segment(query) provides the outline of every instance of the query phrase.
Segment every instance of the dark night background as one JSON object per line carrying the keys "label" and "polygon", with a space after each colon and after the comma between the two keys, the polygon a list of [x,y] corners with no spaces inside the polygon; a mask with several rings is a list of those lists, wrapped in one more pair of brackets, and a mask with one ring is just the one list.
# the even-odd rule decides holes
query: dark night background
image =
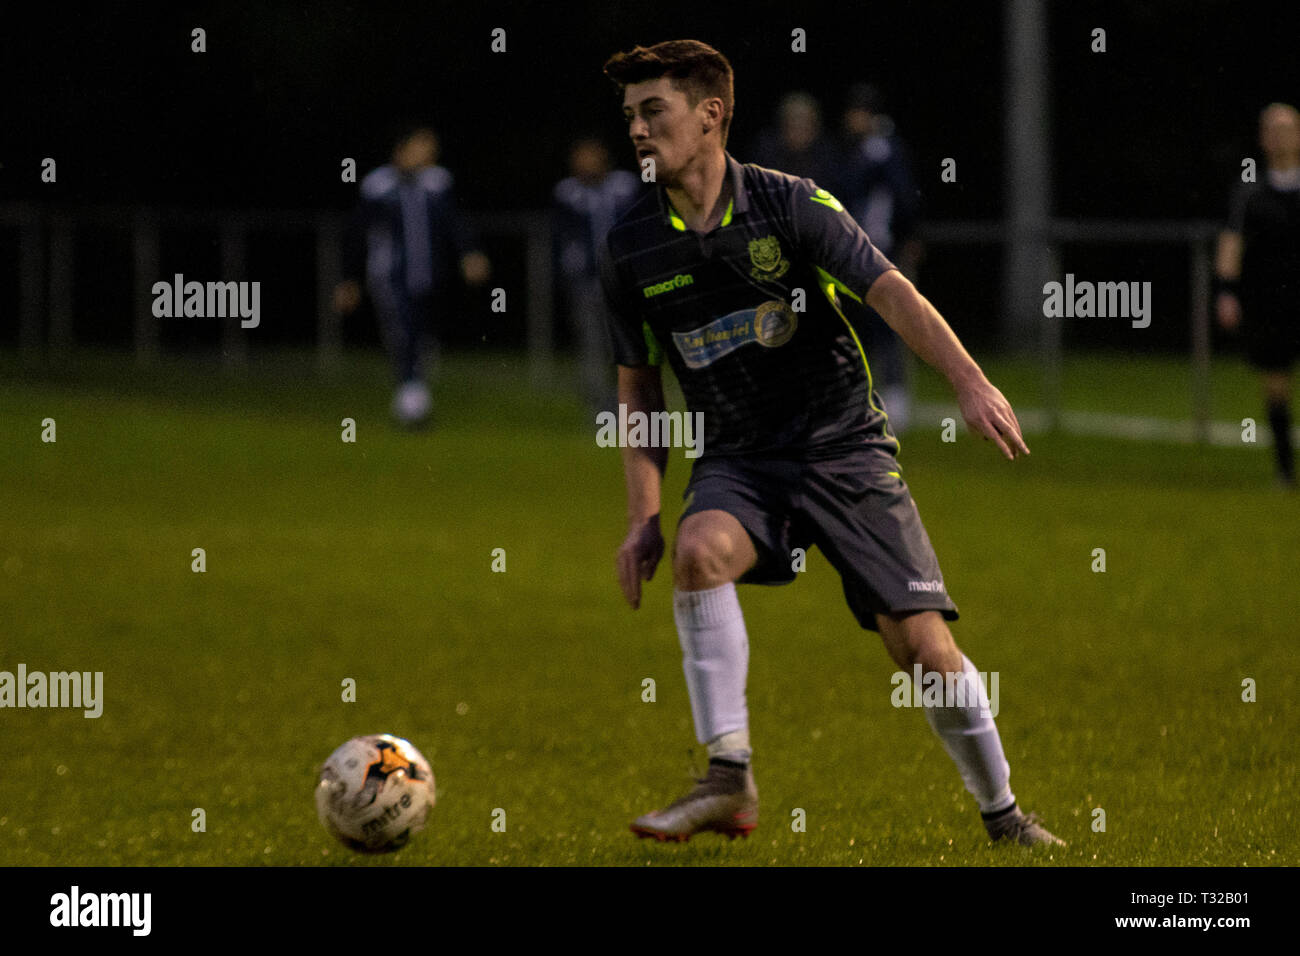
{"label": "dark night background", "polygon": [[[470,211],[545,209],[552,184],[563,175],[566,145],[577,134],[594,130],[612,144],[620,161],[631,168],[614,91],[599,70],[610,52],[687,35],[716,45],[736,67],[737,110],[729,147],[740,160],[784,91],[802,88],[821,98],[830,123],[837,123],[845,88],[856,80],[875,81],[912,150],[929,220],[993,219],[1003,215],[1003,4],[989,0],[925,3],[514,3],[176,5],[122,10],[74,5],[8,9],[2,41],[7,110],[0,148],[0,200],[31,200],[74,209],[83,204],[162,204],[212,208],[349,209],[357,186],[340,182],[340,158],[356,157],[360,175],[387,159],[395,123],[406,117],[431,121],[443,138],[443,162],[456,176],[461,204]],[[1256,155],[1256,116],[1266,102],[1300,100],[1299,4],[1192,0],[1188,2],[1050,3],[1048,16],[1056,215],[1083,218],[1220,218],[1244,156]],[[997,260],[966,249],[967,266],[951,274],[937,304],[951,311]],[[78,255],[112,261],[112,242],[79,234]],[[91,339],[123,317],[87,321],[79,315],[78,337]],[[47,155],[58,159],[58,183],[40,183],[40,161]],[[939,182],[940,159],[958,159],[958,184]],[[809,53],[790,52],[790,30],[807,30]],[[190,30],[207,30],[207,53],[190,53]],[[1107,53],[1090,53],[1091,29],[1107,30]],[[507,30],[508,53],[490,52],[490,31]],[[12,262],[17,240],[6,233],[0,253]],[[977,320],[996,305],[991,292],[974,313]],[[510,251],[489,249],[508,274]],[[3,319],[3,341],[13,341],[13,320]],[[519,336],[499,327],[500,341],[517,343]]]}

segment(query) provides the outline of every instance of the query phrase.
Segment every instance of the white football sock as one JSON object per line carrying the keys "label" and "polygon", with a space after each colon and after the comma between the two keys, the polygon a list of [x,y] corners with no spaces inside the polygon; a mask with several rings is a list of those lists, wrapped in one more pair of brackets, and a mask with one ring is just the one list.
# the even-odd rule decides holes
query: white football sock
{"label": "white football sock", "polygon": [[748,764],[752,756],[748,728],[725,733],[710,740],[707,745],[707,752],[710,759],[716,758],[738,763]]}
{"label": "white football sock", "polygon": [[947,752],[957,765],[967,790],[977,799],[981,812],[986,814],[1008,809],[1015,801],[1009,783],[1009,768],[990,709],[987,693],[972,662],[963,654],[963,675],[959,680],[965,680],[964,706],[924,707],[925,715]]}
{"label": "white football sock", "polygon": [[[674,591],[674,615],[683,652],[683,667],[691,703],[697,741],[706,744],[737,731],[748,731],[748,718],[745,694],[748,662],[748,639],[734,583],[728,583],[706,591]],[[733,737],[722,741],[722,749],[717,753],[710,746],[710,755],[747,762],[749,757],[747,732],[743,741]]]}

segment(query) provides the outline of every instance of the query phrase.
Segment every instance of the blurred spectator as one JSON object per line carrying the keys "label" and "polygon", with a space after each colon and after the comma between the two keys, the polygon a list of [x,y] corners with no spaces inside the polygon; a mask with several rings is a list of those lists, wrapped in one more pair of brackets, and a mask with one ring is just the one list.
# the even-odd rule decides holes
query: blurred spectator
{"label": "blurred spectator", "polygon": [[749,156],[738,158],[743,162],[750,162],[799,177],[810,178],[839,198],[843,182],[843,157],[835,141],[823,132],[821,110],[817,100],[807,93],[793,92],[783,96],[778,108],[776,126],[763,130]]}
{"label": "blurred spectator", "polygon": [[[843,121],[848,150],[843,190],[839,197],[847,210],[862,227],[874,244],[914,282],[920,259],[920,244],[913,238],[919,212],[919,197],[906,147],[896,133],[893,119],[884,113],[880,90],[868,84],[855,84],[848,92]],[[909,423],[911,402],[907,368],[907,352],[896,333],[871,309],[864,324],[867,339],[864,344],[872,364],[875,387],[879,390],[895,432],[905,431]]]}
{"label": "blurred spectator", "polygon": [[362,273],[379,322],[382,339],[393,365],[396,384],[391,413],[400,424],[414,428],[428,421],[432,404],[428,382],[435,369],[439,350],[435,321],[444,321],[456,283],[456,270],[468,284],[485,283],[491,266],[461,219],[454,200],[452,175],[439,164],[439,140],[428,126],[406,127],[395,143],[391,162],[370,172],[360,183],[360,201],[355,222],[362,241],[350,243],[344,267],[345,279],[335,290],[334,307],[341,313],[351,313],[360,302]]}
{"label": "blurred spectator", "polygon": [[1273,437],[1278,484],[1294,491],[1296,482],[1291,434],[1291,377],[1300,349],[1300,113],[1291,104],[1273,103],[1260,113],[1260,145],[1265,157],[1264,177],[1257,182],[1241,183],[1233,199],[1228,225],[1220,235],[1216,259],[1216,315],[1221,326],[1230,332],[1240,327],[1249,361],[1260,373],[1267,413]]}
{"label": "blurred spectator", "polygon": [[600,139],[584,138],[572,143],[569,156],[569,175],[555,186],[553,196],[553,240],[554,270],[560,286],[561,299],[579,354],[581,392],[592,411],[613,410],[617,405],[613,357],[599,276],[597,252],[611,226],[635,199],[641,184],[639,178],[630,172],[611,169],[610,153]]}

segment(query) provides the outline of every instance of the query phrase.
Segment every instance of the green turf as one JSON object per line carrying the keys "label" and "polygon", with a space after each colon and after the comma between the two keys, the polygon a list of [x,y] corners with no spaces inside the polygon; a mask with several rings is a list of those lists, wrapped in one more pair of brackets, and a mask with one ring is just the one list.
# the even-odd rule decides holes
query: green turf
{"label": "green turf", "polygon": [[[1194,414],[1194,379],[1186,356],[1153,356],[1113,351],[1091,353],[1067,352],[1061,366],[1059,388],[1061,406],[1066,409],[1178,420],[1191,419]],[[1242,360],[1224,357],[1211,364],[1209,406],[1212,419],[1237,422],[1248,416],[1263,422],[1263,398],[1258,378]],[[1004,357],[982,360],[982,368],[1017,407],[1041,407],[1047,403],[1048,386],[1040,360],[1033,357]],[[914,364],[916,395],[923,401],[951,401],[951,389],[940,374],[916,360]]]}
{"label": "green turf", "polygon": [[[385,370],[375,356],[353,357],[333,382],[316,381],[300,358],[260,362],[245,376],[222,374],[201,361],[177,362],[143,375],[117,358],[95,356],[32,372],[5,354],[0,359],[0,669],[104,671],[106,704],[98,721],[57,710],[0,710],[0,864],[869,864],[1293,865],[1297,864],[1295,578],[1300,501],[1273,492],[1266,449],[1208,449],[1039,435],[1030,459],[1008,464],[982,442],[909,433],[900,459],[963,615],[953,633],[980,669],[1000,672],[1000,727],[1018,797],[1071,843],[1057,853],[986,848],[972,799],[920,713],[890,706],[892,663],[846,611],[836,575],[815,552],[801,581],[786,588],[742,589],[751,641],[750,706],[763,820],[752,839],[663,846],[633,840],[626,822],[687,788],[693,738],[664,568],[637,613],[623,605],[612,572],[625,509],[620,464],[574,401],[530,390],[517,358],[450,359],[438,388],[439,428],[425,435],[400,434],[387,424]],[[348,736],[375,731],[406,735],[432,760],[440,793],[428,830],[397,855],[362,859],[332,843],[313,816],[314,770]],[[1146,386],[1152,405],[1176,405],[1185,373],[1172,363],[1111,371]],[[677,453],[670,467],[664,518],[675,519],[687,470]],[[340,420],[357,420],[357,443],[340,442]],[[57,419],[57,443],[39,441],[44,417]],[[194,547],[207,549],[207,573],[190,571]],[[1258,703],[1241,702],[1241,681],[1257,681]],[[491,573],[492,549],[506,549],[507,572]],[[358,702],[341,702],[343,679],[357,680]],[[1107,572],[1091,572],[1093,548],[1106,549]],[[191,810],[206,810],[207,832],[191,832]],[[656,680],[657,701],[641,701],[643,679]],[[1095,807],[1106,810],[1106,832],[1090,829]],[[506,810],[506,833],[492,831],[494,809]],[[806,833],[791,830],[794,810],[806,811]]]}

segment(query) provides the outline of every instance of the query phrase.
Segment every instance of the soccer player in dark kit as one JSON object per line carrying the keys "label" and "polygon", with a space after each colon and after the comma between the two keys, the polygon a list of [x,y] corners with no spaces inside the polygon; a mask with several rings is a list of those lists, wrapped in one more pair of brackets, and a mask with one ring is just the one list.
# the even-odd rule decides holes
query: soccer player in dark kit
{"label": "soccer player in dark kit", "polygon": [[[703,413],[703,451],[694,465],[672,553],[674,609],[697,738],[709,751],[708,773],[689,794],[631,824],[638,836],[680,841],[702,831],[746,836],[757,823],[758,796],[752,772],[746,694],[748,640],[735,584],[792,582],[792,549],[817,545],[840,575],[848,605],[863,628],[878,631],[898,668],[945,676],[954,693],[924,712],[978,803],[987,832],[996,843],[1063,844],[1015,803],[1008,766],[975,666],[957,648],[946,622],[959,616],[894,455],[899,447],[881,407],[857,333],[838,307],[841,296],[864,301],[893,327],[913,351],[951,380],[966,424],[1012,459],[1028,451],[1011,407],[966,352],[941,316],[875,247],[834,196],[809,180],[736,161],[725,149],[734,103],[731,65],[718,51],[698,41],[680,40],[615,54],[604,68],[619,89],[637,161],[657,182],[622,216],[606,237],[604,269],[620,395],[629,415],[664,410],[660,360],[668,358],[692,413]],[[618,582],[634,610],[664,551],[659,519],[661,482],[668,456],[664,447],[624,447],[630,528],[616,558]]]}
{"label": "soccer player in dark kit", "polygon": [[1260,114],[1260,144],[1265,154],[1266,170],[1262,181],[1240,185],[1233,201],[1229,224],[1219,238],[1216,266],[1217,285],[1216,314],[1222,327],[1230,331],[1240,329],[1245,340],[1248,360],[1260,373],[1274,444],[1277,480],[1280,487],[1293,491],[1296,487],[1290,403],[1292,369],[1300,353],[1300,112],[1289,104],[1273,103]]}

